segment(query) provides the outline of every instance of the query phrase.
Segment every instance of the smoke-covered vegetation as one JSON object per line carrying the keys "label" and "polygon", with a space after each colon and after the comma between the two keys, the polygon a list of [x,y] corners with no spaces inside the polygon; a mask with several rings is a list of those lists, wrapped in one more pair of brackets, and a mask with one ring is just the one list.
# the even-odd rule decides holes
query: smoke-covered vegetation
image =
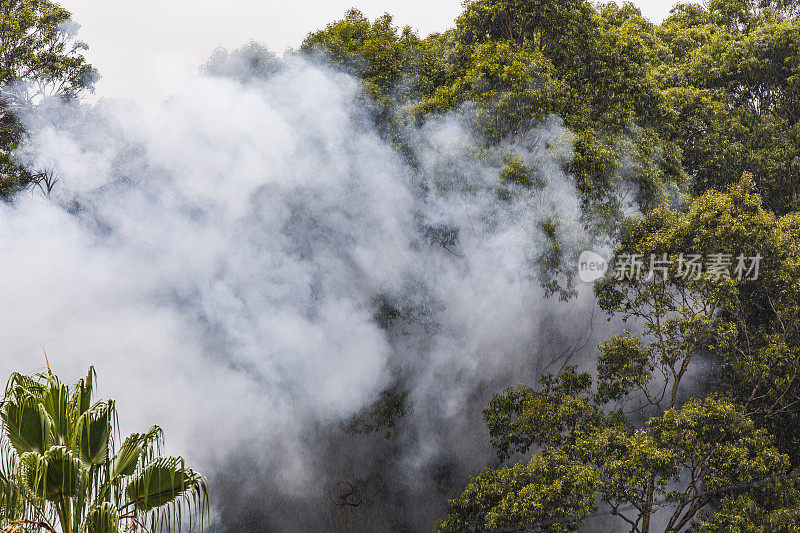
{"label": "smoke-covered vegetation", "polygon": [[[27,370],[41,339],[63,375],[95,363],[135,427],[163,424],[175,446],[208,476],[212,491],[212,528],[224,531],[609,531],[788,532],[800,530],[800,186],[800,23],[797,2],[713,0],[706,5],[679,4],[662,24],[651,24],[630,4],[593,5],[582,0],[468,0],[451,30],[425,37],[394,26],[389,15],[371,21],[355,10],[306,38],[299,50],[278,57],[254,42],[234,51],[216,50],[189,86],[182,87],[152,115],[124,102],[81,103],[97,75],[82,57],[68,13],[46,0],[4,1],[0,13],[0,170],[5,203],[0,207],[2,371]],[[611,269],[591,286],[577,278],[579,253],[589,248],[607,254]],[[691,258],[714,258],[715,266],[690,273]]]}

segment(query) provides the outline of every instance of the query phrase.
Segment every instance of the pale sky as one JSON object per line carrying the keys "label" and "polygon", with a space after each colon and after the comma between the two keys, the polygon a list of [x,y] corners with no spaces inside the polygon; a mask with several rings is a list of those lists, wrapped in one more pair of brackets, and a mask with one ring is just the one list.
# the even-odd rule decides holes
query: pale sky
{"label": "pale sky", "polygon": [[[61,4],[71,11],[75,20],[82,26],[79,37],[90,45],[87,56],[104,77],[97,86],[97,96],[131,98],[143,103],[156,103],[180,88],[181,84],[189,80],[215,47],[235,48],[252,39],[264,43],[277,52],[298,46],[306,34],[340,17],[349,8],[355,6],[371,18],[386,12],[394,14],[396,25],[409,25],[424,34],[449,28],[461,9],[461,0],[301,0],[297,1],[217,0],[61,0]],[[635,0],[647,17],[654,21],[661,21],[675,2],[663,0]]]}

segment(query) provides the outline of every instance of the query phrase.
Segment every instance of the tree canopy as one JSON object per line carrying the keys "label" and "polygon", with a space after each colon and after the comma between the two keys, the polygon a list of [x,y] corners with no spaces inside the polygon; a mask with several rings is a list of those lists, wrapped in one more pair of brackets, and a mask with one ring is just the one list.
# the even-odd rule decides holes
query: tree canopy
{"label": "tree canopy", "polygon": [[[709,192],[696,199],[685,212],[662,207],[627,222],[613,260],[618,265],[632,256],[664,258],[663,271],[644,268],[640,279],[610,275],[595,284],[598,302],[608,312],[639,325],[638,335],[627,330],[599,344],[594,378],[571,367],[557,376],[544,375],[538,388],[516,387],[494,396],[484,414],[500,463],[535,450],[529,462],[505,466],[479,475],[451,505],[450,516],[438,524],[439,531],[476,531],[526,525],[537,531],[576,531],[585,518],[601,513],[621,518],[633,532],[656,531],[654,517],[658,514],[665,533],[691,527],[698,531],[730,531],[733,524],[747,523],[748,531],[793,531],[800,527],[800,456],[797,429],[800,425],[800,368],[797,315],[800,252],[797,215],[778,217],[763,208],[760,197],[752,193],[752,177],[746,176],[723,193]],[[689,255],[724,249],[734,256],[766,258],[756,279],[707,270],[694,277],[681,276]],[[707,394],[697,397],[696,377],[708,379]],[[710,377],[701,374],[710,366],[717,369]]]}
{"label": "tree canopy", "polygon": [[324,50],[330,62],[363,79],[371,95],[388,108],[376,115],[379,122],[423,121],[432,114],[455,111],[469,114],[488,144],[520,137],[556,113],[574,133],[576,153],[569,167],[585,203],[588,221],[621,220],[626,200],[621,192],[633,185],[635,205],[648,210],[677,193],[700,194],[707,190],[723,188],[747,171],[753,175],[757,191],[770,209],[781,215],[796,208],[794,193],[800,183],[800,158],[798,154],[798,84],[800,65],[796,3],[714,1],[705,6],[680,3],[660,26],[647,21],[631,3],[594,6],[584,1],[470,0],[452,30],[419,38],[410,28],[396,28],[387,14],[372,22],[354,9],[343,18],[308,36],[300,50]]}
{"label": "tree canopy", "polygon": [[75,99],[84,91],[90,89],[97,77],[97,73],[80,53],[87,48],[85,44],[75,39],[78,26],[72,22],[70,13],[58,4],[47,0],[4,0],[0,5],[0,122],[0,198],[9,196],[22,187],[37,183],[48,187],[46,170],[39,171],[26,169],[11,157],[11,152],[18,146],[24,135],[24,129],[19,121],[19,112],[35,105],[46,97],[55,96],[65,99]]}
{"label": "tree canopy", "polygon": [[[800,210],[800,24],[797,1],[712,0],[704,5],[679,3],[661,24],[652,24],[631,3],[594,5],[582,0],[468,0],[452,29],[425,37],[394,26],[388,14],[372,22],[356,10],[307,38],[301,49],[326,53],[329,61],[364,80],[366,91],[380,104],[374,120],[388,136],[402,144],[403,128],[445,113],[461,115],[487,147],[512,142],[541,127],[552,114],[561,117],[573,136],[574,158],[563,163],[580,193],[587,229],[610,236],[615,244],[611,270],[637,256],[644,276],[622,277],[610,273],[594,285],[599,307],[632,326],[598,345],[596,364],[589,374],[570,366],[558,375],[545,375],[537,387],[519,386],[494,396],[484,414],[499,465],[475,476],[436,527],[439,531],[576,531],[589,517],[611,516],[633,532],[667,531],[794,531],[800,528],[800,418],[800,347],[798,333]],[[501,173],[501,181],[536,187],[541,181],[534,171],[513,158]],[[717,258],[717,267],[687,277],[693,257]],[[548,293],[573,294],[557,281]],[[563,270],[563,260],[550,265]]]}
{"label": "tree canopy", "polygon": [[[452,28],[426,36],[396,26],[388,13],[372,21],[356,9],[305,38],[299,51],[361,80],[363,101],[376,128],[415,167],[414,131],[443,114],[460,118],[477,138],[476,157],[501,157],[502,149],[549,125],[555,115],[568,132],[572,155],[559,161],[578,191],[586,233],[614,245],[610,272],[593,285],[598,307],[628,327],[599,344],[591,368],[570,367],[493,395],[483,414],[497,461],[478,474],[450,502],[437,531],[575,531],[601,516],[632,532],[787,532],[800,530],[800,19],[798,0],[721,0],[676,5],[663,23],[653,24],[631,3],[592,4],[586,0],[466,0]],[[207,511],[207,483],[179,457],[160,457],[161,429],[118,439],[114,401],[93,402],[94,372],[68,387],[50,373],[11,376],[0,406],[0,525],[68,532],[116,532],[128,524],[177,529],[185,505],[199,518]],[[7,199],[26,185],[52,186],[47,171],[24,168],[14,156],[26,133],[19,117],[47,96],[72,100],[91,88],[97,74],[84,57],[68,12],[49,0],[4,0],[0,8],[0,196]],[[232,54],[219,50],[204,67],[209,75],[269,77],[282,68],[279,59],[253,42]],[[350,434],[378,431],[393,439],[411,396],[395,382],[378,400],[348,424]],[[557,219],[541,221],[547,251],[538,259],[546,295],[575,296]],[[508,155],[499,166],[497,199],[509,199],[512,185],[530,192],[544,188],[545,179],[519,155]],[[403,313],[378,296],[376,322],[383,329]],[[457,243],[458,232],[437,226],[424,235],[443,247]],[[714,268],[696,264],[697,258],[713,259]]]}

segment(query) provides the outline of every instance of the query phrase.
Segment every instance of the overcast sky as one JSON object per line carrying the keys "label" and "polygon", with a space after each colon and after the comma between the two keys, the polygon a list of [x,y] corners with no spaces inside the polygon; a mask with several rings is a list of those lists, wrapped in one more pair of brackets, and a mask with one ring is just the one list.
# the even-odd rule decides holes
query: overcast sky
{"label": "overcast sky", "polygon": [[[82,25],[80,37],[91,46],[87,55],[104,77],[98,85],[98,96],[133,98],[142,103],[156,103],[179,88],[182,81],[187,81],[216,46],[236,47],[252,39],[264,43],[277,52],[298,46],[306,34],[341,16],[350,7],[356,6],[371,18],[386,12],[393,14],[398,25],[409,25],[424,34],[449,28],[461,9],[461,0],[301,0],[295,1],[217,0],[61,0],[62,5],[72,11],[75,21]],[[667,15],[674,2],[665,0],[633,0],[652,21],[660,21]]]}

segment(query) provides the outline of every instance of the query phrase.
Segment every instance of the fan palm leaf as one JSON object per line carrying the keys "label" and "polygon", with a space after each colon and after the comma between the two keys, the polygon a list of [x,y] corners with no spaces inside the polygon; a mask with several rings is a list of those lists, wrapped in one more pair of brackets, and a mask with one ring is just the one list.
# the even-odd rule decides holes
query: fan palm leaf
{"label": "fan palm leaf", "polygon": [[115,506],[108,502],[101,502],[90,510],[87,516],[86,523],[86,530],[90,533],[118,533],[120,530],[120,515],[119,511]]}
{"label": "fan palm leaf", "polygon": [[86,376],[71,386],[65,386],[49,371],[31,376],[15,373],[9,378],[0,408],[0,532],[8,525],[30,524],[57,533],[88,533],[118,533],[124,530],[123,523],[138,525],[149,522],[153,531],[180,531],[183,515],[188,513],[190,531],[197,523],[203,530],[208,509],[208,488],[204,477],[187,467],[182,457],[160,457],[163,440],[162,429],[155,425],[145,433],[133,433],[116,448],[117,414],[113,400],[92,403],[97,374],[91,367]]}
{"label": "fan palm leaf", "polygon": [[22,454],[33,451],[42,453],[50,446],[54,439],[53,429],[54,423],[41,402],[36,401],[36,397],[24,396],[20,402],[6,402],[0,415],[6,431],[6,436],[18,454]]}

